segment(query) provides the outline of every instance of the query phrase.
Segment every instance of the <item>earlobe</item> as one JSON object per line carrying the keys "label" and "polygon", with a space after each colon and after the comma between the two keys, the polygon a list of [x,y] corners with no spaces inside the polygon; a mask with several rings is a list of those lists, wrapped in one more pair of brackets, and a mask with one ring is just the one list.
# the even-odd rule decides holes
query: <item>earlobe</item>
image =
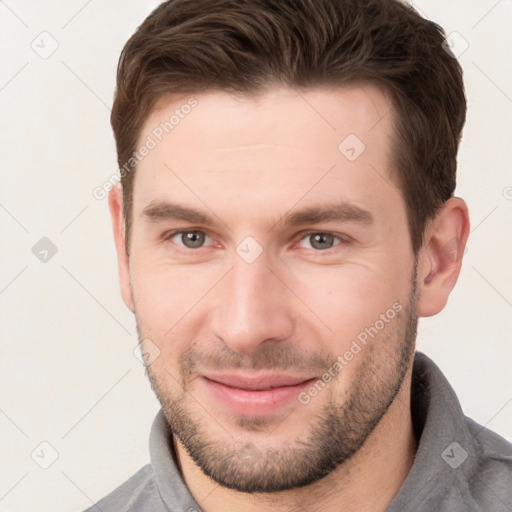
{"label": "earlobe", "polygon": [[444,205],[436,216],[428,225],[425,231],[424,243],[418,259],[418,317],[425,317],[437,314],[445,307],[450,293],[455,285],[461,269],[463,255],[469,233],[469,218],[467,204],[461,198],[450,198]]}
{"label": "earlobe", "polygon": [[126,251],[125,238],[125,224],[123,216],[123,204],[122,191],[119,187],[115,186],[109,191],[108,200],[111,217],[113,232],[117,255],[118,267],[118,273],[120,282],[121,294],[124,302],[129,309],[134,313],[134,305],[133,296],[131,288],[129,266],[129,259]]}

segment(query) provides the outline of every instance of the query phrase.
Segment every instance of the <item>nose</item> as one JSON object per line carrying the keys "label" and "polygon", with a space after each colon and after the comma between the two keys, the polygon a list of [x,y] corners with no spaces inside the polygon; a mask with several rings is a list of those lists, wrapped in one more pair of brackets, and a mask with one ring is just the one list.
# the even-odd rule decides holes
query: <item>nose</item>
{"label": "nose", "polygon": [[267,260],[262,256],[252,263],[247,263],[241,259],[236,261],[232,269],[223,280],[218,290],[217,302],[218,306],[214,314],[212,326],[215,335],[233,350],[240,352],[254,352],[262,343],[277,342],[290,338],[294,329],[294,324],[290,308],[292,304],[290,293],[280,280],[267,265]]}

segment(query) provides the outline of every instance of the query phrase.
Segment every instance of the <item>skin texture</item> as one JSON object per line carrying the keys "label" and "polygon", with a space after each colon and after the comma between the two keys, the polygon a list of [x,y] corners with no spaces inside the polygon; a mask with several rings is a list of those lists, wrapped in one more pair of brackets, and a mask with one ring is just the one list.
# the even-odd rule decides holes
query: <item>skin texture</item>
{"label": "skin texture", "polygon": [[[173,440],[184,481],[204,511],[257,510],[338,510],[341,502],[350,510],[384,510],[398,491],[412,464],[416,446],[410,415],[410,384],[417,318],[441,312],[458,277],[469,228],[468,210],[463,200],[452,197],[426,229],[424,246],[416,259],[410,247],[405,204],[392,177],[392,105],[385,93],[373,85],[357,85],[301,91],[278,87],[254,97],[235,97],[223,91],[195,95],[198,105],[140,162],[135,175],[130,255],[126,256],[121,192],[115,188],[109,195],[123,299],[136,316],[139,337],[158,349],[159,355],[146,370],[175,435]],[[324,387],[305,404],[296,398],[262,414],[255,408],[236,413],[213,395],[203,376],[213,371],[248,376],[282,373],[318,381],[334,365],[372,325],[376,331]],[[322,207],[342,201],[371,214],[372,223],[350,218],[288,225],[285,217],[308,208]],[[148,117],[139,139],[141,143],[188,98],[163,98]],[[162,201],[198,210],[211,220],[185,221],[162,215]],[[338,147],[352,133],[366,145],[364,151],[352,162]],[[188,243],[179,232],[194,232]]]}

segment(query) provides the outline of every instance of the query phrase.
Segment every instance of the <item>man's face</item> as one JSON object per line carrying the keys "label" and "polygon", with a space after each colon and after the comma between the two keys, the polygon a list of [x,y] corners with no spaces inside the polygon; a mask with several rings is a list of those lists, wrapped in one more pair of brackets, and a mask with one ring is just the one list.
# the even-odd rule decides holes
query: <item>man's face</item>
{"label": "man's face", "polygon": [[188,99],[161,101],[148,117],[139,139],[141,146],[150,135],[158,143],[140,163],[135,175],[129,264],[131,297],[140,339],[158,356],[146,370],[175,435],[204,472],[222,485],[244,491],[277,491],[304,485],[324,476],[359,449],[396,396],[410,366],[416,330],[415,260],[410,246],[404,202],[391,175],[392,106],[386,95],[373,86],[353,86],[335,89],[318,89],[299,93],[290,89],[274,89],[255,98],[236,98],[222,91],[196,95],[197,104],[160,142],[154,134]]}

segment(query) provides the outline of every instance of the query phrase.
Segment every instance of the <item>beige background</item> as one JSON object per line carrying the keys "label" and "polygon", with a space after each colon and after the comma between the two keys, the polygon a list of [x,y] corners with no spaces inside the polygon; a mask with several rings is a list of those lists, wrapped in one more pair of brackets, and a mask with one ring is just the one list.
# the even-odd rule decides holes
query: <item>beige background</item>
{"label": "beige background", "polygon": [[[0,439],[0,511],[81,511],[127,478],[148,461],[147,443],[150,425],[158,408],[140,363],[133,353],[137,343],[134,320],[121,301],[106,201],[94,198],[92,192],[117,171],[109,118],[117,60],[125,41],[158,1],[84,0],[61,1],[0,0],[0,222],[1,242],[0,287]],[[458,394],[466,414],[512,441],[512,273],[510,265],[512,250],[512,69],[510,63],[512,4],[510,0],[453,1],[425,0],[416,5],[452,33],[465,71],[470,110],[460,157],[460,173],[457,194],[467,199],[473,224],[460,280],[445,310],[437,317],[420,321],[418,347],[432,357],[447,375]],[[44,264],[31,251],[40,238],[47,236],[59,251]],[[59,458],[45,470],[39,466],[50,464],[57,453]]]}

